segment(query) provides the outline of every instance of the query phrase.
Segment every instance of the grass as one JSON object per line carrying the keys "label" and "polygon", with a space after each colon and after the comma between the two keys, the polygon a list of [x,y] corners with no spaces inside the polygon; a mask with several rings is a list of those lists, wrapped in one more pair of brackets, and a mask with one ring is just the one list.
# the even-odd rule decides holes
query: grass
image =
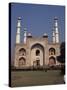
{"label": "grass", "polygon": [[50,85],[63,84],[64,83],[63,78],[62,74],[61,76],[60,74],[60,70],[48,70],[47,72],[43,71],[12,71],[11,74],[11,85],[12,87],[23,86],[28,86],[41,85]]}

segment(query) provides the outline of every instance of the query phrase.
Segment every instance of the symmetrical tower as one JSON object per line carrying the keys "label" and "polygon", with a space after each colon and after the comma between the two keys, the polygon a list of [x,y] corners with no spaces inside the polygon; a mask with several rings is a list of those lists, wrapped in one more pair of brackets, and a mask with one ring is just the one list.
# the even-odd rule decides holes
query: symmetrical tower
{"label": "symmetrical tower", "polygon": [[21,24],[21,17],[18,17],[17,25],[17,29],[16,38],[16,44],[19,44],[20,42],[20,36]]}
{"label": "symmetrical tower", "polygon": [[24,44],[26,44],[27,34],[27,30],[28,29],[24,28]]}
{"label": "symmetrical tower", "polygon": [[56,17],[55,16],[54,20],[53,33],[53,43],[59,43],[59,29],[58,22],[58,18]]}
{"label": "symmetrical tower", "polygon": [[57,42],[55,40],[55,33],[54,29],[52,35],[53,39],[53,43]]}
{"label": "symmetrical tower", "polygon": [[[59,32],[58,19],[56,16],[54,19],[54,23],[52,36],[53,43],[59,43]],[[19,44],[20,42],[20,36],[21,24],[21,17],[18,17],[17,23],[17,27],[16,40],[16,44]],[[27,34],[27,30],[28,29],[24,28],[24,41],[23,39],[24,43],[25,44],[26,44]]]}

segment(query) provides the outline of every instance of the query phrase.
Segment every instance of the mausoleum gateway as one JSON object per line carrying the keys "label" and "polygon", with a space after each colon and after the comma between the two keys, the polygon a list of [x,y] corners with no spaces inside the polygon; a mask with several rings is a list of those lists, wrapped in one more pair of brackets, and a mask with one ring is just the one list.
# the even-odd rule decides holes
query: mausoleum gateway
{"label": "mausoleum gateway", "polygon": [[56,58],[56,56],[59,56],[60,54],[60,44],[59,39],[60,41],[59,36],[59,31],[58,18],[56,17],[54,18],[54,22],[52,34],[52,42],[49,42],[48,40],[48,36],[45,32],[42,36],[43,37],[36,37],[32,36],[32,34],[27,32],[26,28],[24,31],[24,41],[22,42],[20,42],[20,38],[21,24],[21,17],[18,17],[17,24],[16,40],[15,48],[14,65],[16,68],[22,68],[32,66],[36,67],[34,66],[42,66],[49,65],[53,66],[54,65],[58,65],[59,63]]}

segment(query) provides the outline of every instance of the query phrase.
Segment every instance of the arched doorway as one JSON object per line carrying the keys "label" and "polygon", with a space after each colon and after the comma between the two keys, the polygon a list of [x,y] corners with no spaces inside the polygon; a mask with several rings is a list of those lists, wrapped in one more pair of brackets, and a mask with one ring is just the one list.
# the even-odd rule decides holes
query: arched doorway
{"label": "arched doorway", "polygon": [[31,66],[43,66],[44,64],[44,48],[41,44],[37,43],[33,45],[32,44],[31,51]]}
{"label": "arched doorway", "polygon": [[54,66],[56,63],[55,56],[54,58],[53,56],[49,58],[49,64],[50,66]]}
{"label": "arched doorway", "polygon": [[25,58],[21,57],[19,60],[19,67],[22,67],[26,65],[26,61]]}

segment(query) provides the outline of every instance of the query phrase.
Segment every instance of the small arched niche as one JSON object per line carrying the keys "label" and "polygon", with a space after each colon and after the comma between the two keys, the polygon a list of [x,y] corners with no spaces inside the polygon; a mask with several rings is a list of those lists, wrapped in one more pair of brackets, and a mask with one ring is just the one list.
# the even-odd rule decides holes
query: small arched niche
{"label": "small arched niche", "polygon": [[22,47],[19,51],[19,55],[24,56],[26,56],[26,50],[23,48]]}
{"label": "small arched niche", "polygon": [[56,53],[54,48],[50,48],[49,51],[49,55],[55,55],[55,53]]}

